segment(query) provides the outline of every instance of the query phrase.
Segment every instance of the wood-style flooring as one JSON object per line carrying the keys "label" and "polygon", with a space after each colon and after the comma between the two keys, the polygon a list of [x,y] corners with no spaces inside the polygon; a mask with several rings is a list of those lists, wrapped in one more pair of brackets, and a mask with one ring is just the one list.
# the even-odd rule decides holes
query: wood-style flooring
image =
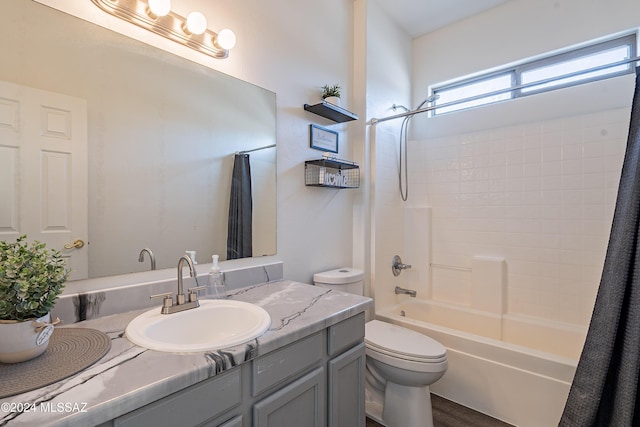
{"label": "wood-style flooring", "polygon": [[[513,427],[511,425],[481,413],[438,396],[432,394],[431,397],[434,423],[434,427]],[[367,418],[366,427],[381,427],[381,424]]]}

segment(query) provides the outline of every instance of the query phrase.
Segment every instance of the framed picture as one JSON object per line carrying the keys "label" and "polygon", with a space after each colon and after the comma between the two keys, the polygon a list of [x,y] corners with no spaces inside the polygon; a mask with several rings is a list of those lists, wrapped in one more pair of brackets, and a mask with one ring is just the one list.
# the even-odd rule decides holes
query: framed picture
{"label": "framed picture", "polygon": [[310,123],[310,147],[316,149],[329,152],[338,153],[338,139],[339,135],[338,132],[319,126]]}

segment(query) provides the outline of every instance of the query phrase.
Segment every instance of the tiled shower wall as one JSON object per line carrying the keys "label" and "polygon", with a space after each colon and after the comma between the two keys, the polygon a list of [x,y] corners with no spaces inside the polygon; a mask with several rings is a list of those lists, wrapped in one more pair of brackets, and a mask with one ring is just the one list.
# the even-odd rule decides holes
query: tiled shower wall
{"label": "tiled shower wall", "polygon": [[432,243],[431,296],[435,300],[470,305],[471,256],[491,256],[504,258],[507,264],[506,313],[582,326],[588,325],[599,281],[607,245],[629,124],[629,108],[622,108],[598,113],[523,124],[469,133],[409,142],[411,183],[417,202],[432,206]]}

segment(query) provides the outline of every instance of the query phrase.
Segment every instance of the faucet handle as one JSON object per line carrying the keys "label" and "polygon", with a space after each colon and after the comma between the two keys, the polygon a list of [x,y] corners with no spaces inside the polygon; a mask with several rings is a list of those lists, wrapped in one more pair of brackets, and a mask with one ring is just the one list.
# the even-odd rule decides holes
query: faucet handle
{"label": "faucet handle", "polygon": [[172,306],[173,304],[173,297],[172,299],[173,292],[168,292],[166,293],[156,294],[150,296],[150,299],[161,298],[163,298],[163,308],[167,308]]}
{"label": "faucet handle", "polygon": [[189,302],[192,302],[197,301],[197,291],[204,290],[208,287],[206,286],[197,286],[188,289],[189,297]]}
{"label": "faucet handle", "polygon": [[392,272],[394,276],[398,276],[401,272],[402,270],[411,268],[411,265],[402,263],[402,261],[399,255],[395,255],[392,260]]}

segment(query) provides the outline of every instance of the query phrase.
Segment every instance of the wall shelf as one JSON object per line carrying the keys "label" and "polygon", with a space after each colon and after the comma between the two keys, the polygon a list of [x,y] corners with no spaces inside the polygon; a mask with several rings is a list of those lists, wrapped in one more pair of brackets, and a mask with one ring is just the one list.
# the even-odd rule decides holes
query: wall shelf
{"label": "wall shelf", "polygon": [[312,105],[308,104],[304,104],[304,109],[313,113],[329,119],[339,123],[344,122],[350,121],[359,119],[357,115],[347,110],[333,104],[324,101],[317,104]]}
{"label": "wall shelf", "polygon": [[360,182],[360,172],[358,164],[344,160],[332,159],[320,159],[316,160],[305,161],[305,186],[311,186],[333,188],[359,188]]}

